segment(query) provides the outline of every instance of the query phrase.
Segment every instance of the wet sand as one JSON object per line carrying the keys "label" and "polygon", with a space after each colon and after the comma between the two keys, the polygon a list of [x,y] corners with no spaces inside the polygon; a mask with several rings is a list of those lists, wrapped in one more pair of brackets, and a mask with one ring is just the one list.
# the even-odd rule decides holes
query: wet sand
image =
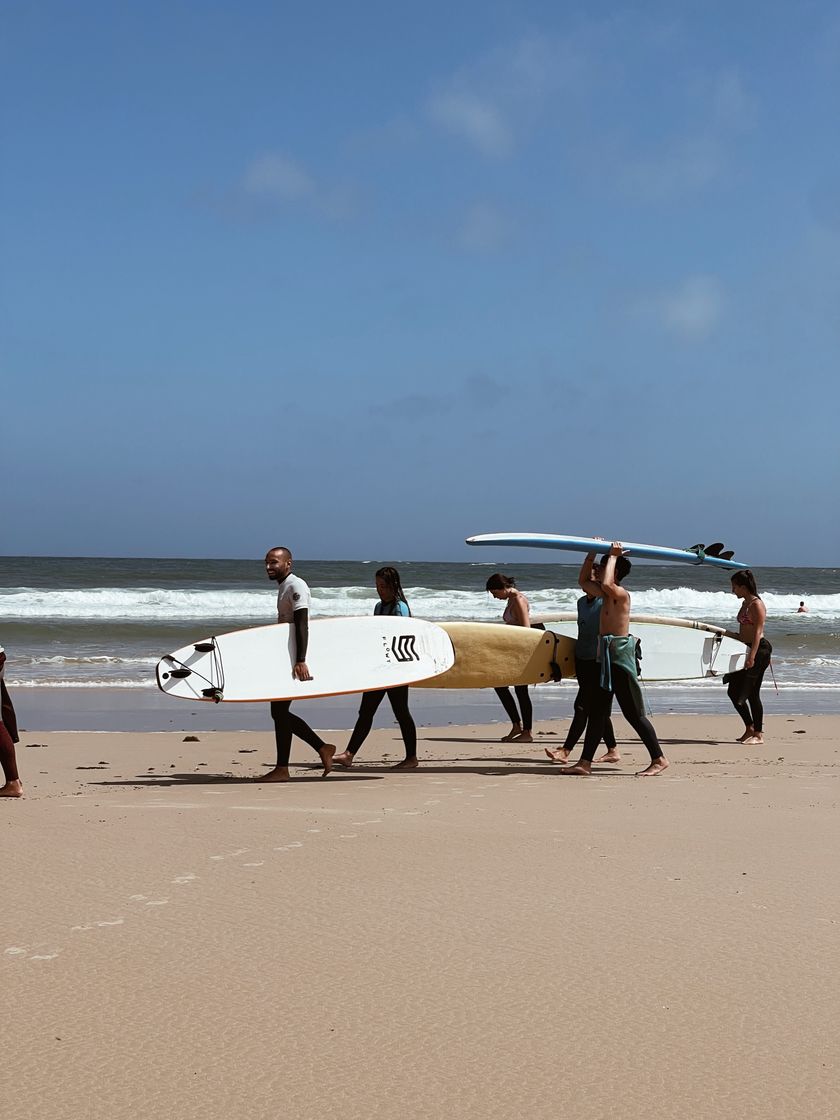
{"label": "wet sand", "polygon": [[764,747],[740,747],[735,715],[656,717],[671,768],[653,781],[633,778],[647,756],[617,719],[623,762],[586,779],[561,777],[542,751],[560,740],[568,722],[540,723],[534,745],[502,744],[500,724],[421,728],[418,771],[394,773],[388,767],[403,755],[395,728],[374,731],[352,770],[321,779],[314,752],[296,745],[290,784],[265,786],[250,780],[272,764],[271,732],[167,732],[24,732],[17,752],[27,798],[0,804],[4,878],[0,950],[5,998],[2,1098],[6,1120],[125,1117],[463,1118],[826,1117],[840,1113],[837,1042],[840,1025],[840,896],[836,864],[840,826],[840,717],[774,715]]}

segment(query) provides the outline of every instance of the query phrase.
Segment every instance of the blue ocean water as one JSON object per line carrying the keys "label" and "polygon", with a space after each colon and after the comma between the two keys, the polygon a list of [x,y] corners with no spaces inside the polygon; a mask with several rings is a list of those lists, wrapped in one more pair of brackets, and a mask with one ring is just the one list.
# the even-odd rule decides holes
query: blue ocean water
{"label": "blue ocean water", "polygon": [[[155,691],[154,666],[163,653],[211,634],[274,621],[275,587],[267,580],[261,561],[100,558],[0,557],[0,642],[8,651],[7,682],[13,689],[126,689]],[[397,563],[414,615],[435,620],[492,620],[500,618],[500,605],[483,591],[487,575],[498,570],[513,574],[530,599],[533,614],[575,609],[578,564],[442,563],[384,560],[366,561],[301,561],[294,568],[313,588],[313,617],[369,614],[375,605],[374,570],[382,563]],[[840,710],[840,570],[823,568],[768,568],[755,570],[767,609],[767,633],[774,647],[773,665],[780,696],[810,696],[816,710]],[[632,592],[634,612],[695,619],[734,629],[738,603],[729,590],[729,574],[709,568],[637,563],[625,585]],[[662,703],[704,707],[716,681],[656,685],[651,695],[662,694]],[[796,613],[801,599],[807,603],[808,613]]]}

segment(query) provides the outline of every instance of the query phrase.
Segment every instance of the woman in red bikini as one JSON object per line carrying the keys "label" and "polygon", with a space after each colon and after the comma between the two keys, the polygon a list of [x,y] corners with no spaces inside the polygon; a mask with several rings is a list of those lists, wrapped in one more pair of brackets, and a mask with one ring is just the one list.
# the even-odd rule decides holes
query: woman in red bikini
{"label": "woman in red bikini", "polygon": [[745,725],[745,732],[737,741],[747,745],[763,745],[763,708],[760,698],[760,690],[764,674],[770,662],[773,647],[764,636],[766,608],[758,593],[754,576],[751,570],[746,569],[735,573],[731,578],[732,592],[743,601],[737,616],[739,627],[739,636],[748,646],[744,669],[728,675],[728,695]]}

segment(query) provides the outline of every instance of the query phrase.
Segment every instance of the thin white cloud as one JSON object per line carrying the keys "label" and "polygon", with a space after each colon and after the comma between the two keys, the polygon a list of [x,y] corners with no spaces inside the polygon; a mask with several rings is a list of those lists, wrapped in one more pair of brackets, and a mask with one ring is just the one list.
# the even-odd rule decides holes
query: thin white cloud
{"label": "thin white cloud", "polygon": [[735,132],[743,131],[753,127],[756,121],[758,102],[748,91],[738,70],[730,69],[717,74],[713,77],[711,96],[715,120],[722,128]]}
{"label": "thin white cloud", "polygon": [[510,155],[514,147],[513,131],[497,106],[476,94],[465,91],[449,91],[436,94],[429,101],[428,110],[432,119],[452,134],[465,140],[485,156],[500,159]]}
{"label": "thin white cloud", "polygon": [[577,83],[584,69],[578,47],[568,41],[532,33],[509,45],[494,49],[470,65],[439,81],[426,102],[426,115],[434,124],[462,140],[489,159],[509,158],[531,128],[536,117],[548,107],[554,94]]}
{"label": "thin white cloud", "polygon": [[277,153],[266,153],[254,160],[246,169],[241,180],[241,190],[247,196],[263,201],[283,202],[294,201],[313,196],[315,192],[315,183],[313,178],[300,162],[285,154]]}
{"label": "thin white cloud", "polygon": [[348,184],[339,182],[331,183],[320,180],[298,159],[286,152],[270,151],[259,155],[250,162],[225,200],[225,204],[251,216],[270,217],[289,207],[306,207],[312,212],[332,220],[342,221],[351,217],[359,210],[357,192]]}
{"label": "thin white cloud", "polygon": [[463,249],[469,252],[484,253],[491,253],[502,247],[510,237],[510,223],[500,210],[491,203],[477,202],[469,208],[456,235],[456,242]]}
{"label": "thin white cloud", "polygon": [[723,312],[723,293],[719,282],[716,277],[705,275],[687,277],[676,291],[664,295],[657,301],[660,320],[669,331],[689,341],[698,341],[708,337],[717,325]]}
{"label": "thin white cloud", "polygon": [[660,200],[703,189],[715,181],[721,173],[725,160],[719,142],[711,135],[676,139],[666,150],[628,160],[623,169],[621,178],[626,189],[632,194],[647,200]]}
{"label": "thin white cloud", "polygon": [[631,316],[673,336],[686,343],[699,343],[709,337],[720,323],[725,311],[725,298],[722,286],[716,275],[696,274],[686,277],[669,290],[652,293],[633,298],[627,307]]}

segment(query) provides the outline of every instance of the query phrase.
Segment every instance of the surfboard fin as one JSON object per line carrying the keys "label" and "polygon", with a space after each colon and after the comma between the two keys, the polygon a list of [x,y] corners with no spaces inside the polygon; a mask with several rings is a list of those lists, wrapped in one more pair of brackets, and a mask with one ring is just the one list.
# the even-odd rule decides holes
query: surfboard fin
{"label": "surfboard fin", "polygon": [[733,559],[734,555],[734,550],[727,550],[719,553],[719,557],[725,560],[729,560]]}
{"label": "surfboard fin", "polygon": [[723,542],[716,542],[705,547],[705,552],[707,556],[719,557],[724,547]]}

